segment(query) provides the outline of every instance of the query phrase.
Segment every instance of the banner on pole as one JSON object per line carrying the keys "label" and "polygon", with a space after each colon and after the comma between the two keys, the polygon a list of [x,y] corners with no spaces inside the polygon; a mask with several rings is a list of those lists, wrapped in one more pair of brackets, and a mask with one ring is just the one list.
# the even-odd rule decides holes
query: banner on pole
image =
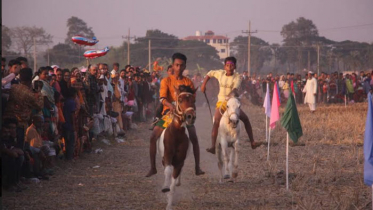
{"label": "banner on pole", "polygon": [[285,110],[284,115],[283,115],[281,120],[281,124],[287,131],[292,141],[296,143],[298,140],[303,134],[301,124],[298,113],[294,97],[292,93],[292,91],[290,91],[290,93]]}

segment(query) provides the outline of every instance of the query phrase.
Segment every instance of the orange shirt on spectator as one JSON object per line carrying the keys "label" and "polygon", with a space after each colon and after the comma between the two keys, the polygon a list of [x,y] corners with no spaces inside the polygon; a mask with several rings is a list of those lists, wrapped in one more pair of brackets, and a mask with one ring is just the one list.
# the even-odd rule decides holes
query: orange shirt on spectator
{"label": "orange shirt on spectator", "polygon": [[35,148],[39,148],[43,145],[42,141],[43,141],[41,136],[38,132],[34,124],[32,124],[27,128],[26,133],[26,142],[29,142],[30,146],[34,147]]}

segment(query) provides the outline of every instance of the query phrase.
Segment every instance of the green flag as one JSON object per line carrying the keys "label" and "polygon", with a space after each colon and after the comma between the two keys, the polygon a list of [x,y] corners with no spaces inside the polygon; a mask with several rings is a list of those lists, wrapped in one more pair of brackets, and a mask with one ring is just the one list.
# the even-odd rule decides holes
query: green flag
{"label": "green flag", "polygon": [[299,138],[303,135],[302,130],[302,129],[298,113],[294,97],[292,91],[290,91],[290,95],[289,96],[284,114],[281,119],[281,124],[287,131],[289,135],[289,136],[293,141],[295,143],[297,142]]}

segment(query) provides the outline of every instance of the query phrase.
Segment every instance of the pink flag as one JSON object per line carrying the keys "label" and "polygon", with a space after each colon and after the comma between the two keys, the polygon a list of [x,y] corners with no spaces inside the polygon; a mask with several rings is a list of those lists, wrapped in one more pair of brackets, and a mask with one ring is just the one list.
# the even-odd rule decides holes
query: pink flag
{"label": "pink flag", "polygon": [[277,86],[277,82],[275,82],[273,90],[272,105],[271,110],[270,125],[271,129],[274,129],[276,127],[276,123],[279,119],[279,105],[280,107],[279,95]]}

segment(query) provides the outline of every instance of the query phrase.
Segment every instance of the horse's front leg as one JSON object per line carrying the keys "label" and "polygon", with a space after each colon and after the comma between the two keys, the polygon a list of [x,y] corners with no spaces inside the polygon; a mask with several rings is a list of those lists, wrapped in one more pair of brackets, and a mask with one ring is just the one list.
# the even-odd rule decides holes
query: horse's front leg
{"label": "horse's front leg", "polygon": [[174,167],[172,164],[173,153],[170,150],[166,145],[165,147],[165,151],[163,159],[165,168],[164,171],[165,179],[164,184],[162,188],[162,192],[165,192],[163,193],[170,191],[171,180],[173,171],[174,171]]}
{"label": "horse's front leg", "polygon": [[224,164],[224,179],[228,179],[230,178],[229,173],[229,169],[228,165],[229,161],[228,154],[228,145],[227,140],[225,135],[223,135],[222,134],[220,143],[221,145],[222,153]]}
{"label": "horse's front leg", "polygon": [[223,179],[223,165],[222,148],[219,142],[218,142],[216,146],[216,153],[218,160],[218,166],[220,173],[220,183],[222,183]]}
{"label": "horse's front leg", "polygon": [[167,195],[168,200],[167,204],[167,208],[165,209],[170,210],[172,208],[173,198],[173,197],[175,193],[175,185],[176,187],[179,181],[180,183],[181,170],[184,164],[184,161],[181,162],[181,163],[175,166],[173,171],[171,183],[170,187],[170,191]]}
{"label": "horse's front leg", "polygon": [[234,151],[233,150],[232,153],[235,152],[233,153],[235,154],[233,167],[232,178],[236,178],[238,174],[238,158],[240,149],[239,145],[239,141],[237,138],[234,144]]}
{"label": "horse's front leg", "polygon": [[166,165],[164,172],[165,178],[164,184],[162,188],[162,192],[164,193],[170,191],[170,189],[172,173],[174,169],[175,168],[171,165]]}

